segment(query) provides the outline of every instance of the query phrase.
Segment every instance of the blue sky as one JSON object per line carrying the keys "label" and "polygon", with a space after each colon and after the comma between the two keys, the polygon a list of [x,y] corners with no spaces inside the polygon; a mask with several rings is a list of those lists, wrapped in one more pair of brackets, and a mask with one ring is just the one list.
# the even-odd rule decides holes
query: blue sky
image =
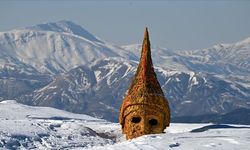
{"label": "blue sky", "polygon": [[5,31],[19,27],[23,27],[46,22],[53,22],[61,20],[70,20],[80,25],[87,30],[97,36],[105,40],[118,45],[124,45],[136,43],[141,43],[144,29],[148,25],[150,34],[151,44],[173,49],[195,49],[206,48],[218,43],[229,43],[238,41],[250,37],[250,1],[246,0],[214,0],[210,1],[200,0],[186,0],[168,1],[158,0],[154,1],[146,0],[124,1],[106,0],[107,1],[96,0],[92,1],[88,0],[83,1],[77,0],[70,1],[64,0],[49,0],[37,1],[25,0],[21,1],[15,0],[0,0],[0,31]]}

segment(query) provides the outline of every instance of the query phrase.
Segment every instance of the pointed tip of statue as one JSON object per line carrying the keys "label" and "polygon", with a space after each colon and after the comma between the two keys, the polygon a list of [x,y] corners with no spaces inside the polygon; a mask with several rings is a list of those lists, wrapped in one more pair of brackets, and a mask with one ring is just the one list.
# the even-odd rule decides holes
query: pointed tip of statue
{"label": "pointed tip of statue", "polygon": [[146,27],[145,30],[144,34],[144,38],[149,38],[148,27]]}

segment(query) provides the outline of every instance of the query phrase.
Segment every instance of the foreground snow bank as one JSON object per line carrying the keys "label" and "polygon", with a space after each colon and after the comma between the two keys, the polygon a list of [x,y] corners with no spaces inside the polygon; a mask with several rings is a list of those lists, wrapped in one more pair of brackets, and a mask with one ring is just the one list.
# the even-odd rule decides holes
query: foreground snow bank
{"label": "foreground snow bank", "polygon": [[117,141],[121,137],[122,139],[122,134],[120,133],[119,126],[113,124],[104,120],[99,119],[91,117],[87,115],[79,114],[75,114],[60,110],[52,108],[46,107],[35,107],[19,104],[14,101],[2,101],[0,104],[0,150],[1,147],[9,149],[23,148],[27,149],[28,148],[51,149],[63,149],[65,148],[69,149],[79,147],[86,148],[98,145],[112,144]]}
{"label": "foreground snow bank", "polygon": [[[205,149],[206,150],[212,149],[223,150],[236,150],[234,149],[248,150],[250,145],[250,130],[249,126],[246,128],[237,128],[233,129],[227,128],[229,129],[220,128],[212,130],[208,130],[203,132],[183,132],[175,133],[167,132],[166,134],[150,135],[143,136],[132,140],[119,143],[112,145],[107,145],[103,147],[93,147],[90,149],[99,150],[103,149],[114,150],[118,149],[121,150],[136,150],[140,149],[147,150],[180,149],[178,150],[189,150],[194,149],[201,150]],[[177,124],[177,126],[181,126],[185,131],[185,126],[191,126],[193,125],[181,124]],[[169,128],[176,128],[176,124]],[[233,125],[228,127],[234,127]]]}
{"label": "foreground snow bank", "polygon": [[132,140],[126,141],[120,130],[120,125],[117,123],[112,123],[86,115],[69,113],[68,112],[47,107],[35,107],[19,104],[14,101],[2,101],[0,104],[0,148],[9,149],[29,149],[33,148],[38,149],[107,149],[131,150],[136,149],[188,149],[228,149],[247,149],[250,145],[250,126],[244,126],[244,127],[237,125],[220,125],[215,126],[211,124],[171,124],[171,126],[165,130],[165,134],[146,135]]}

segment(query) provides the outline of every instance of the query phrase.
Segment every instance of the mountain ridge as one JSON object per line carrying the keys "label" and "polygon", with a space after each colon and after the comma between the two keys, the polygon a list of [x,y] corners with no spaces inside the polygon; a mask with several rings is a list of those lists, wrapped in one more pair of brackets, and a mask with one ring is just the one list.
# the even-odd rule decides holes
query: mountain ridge
{"label": "mountain ridge", "polygon": [[66,20],[62,20],[57,22],[53,22],[38,24],[36,25],[23,28],[20,29],[32,30],[45,31],[50,31],[62,33],[63,32],[72,34],[77,35],[83,37],[84,37],[90,41],[101,42],[100,40],[89,32],[81,27],[82,26],[78,25],[71,21]]}
{"label": "mountain ridge", "polygon": [[[67,71],[73,68],[83,64],[87,64],[94,61],[107,57],[118,57],[133,58],[136,57],[118,47],[100,40],[100,39],[92,41],[88,37],[80,36],[74,33],[74,34],[66,32],[59,32],[63,27],[67,28],[68,23],[65,26],[61,22],[57,23],[52,23],[42,24],[42,26],[49,25],[47,26],[53,25],[53,31],[39,30],[41,25],[37,25],[19,30],[12,30],[8,32],[0,32],[0,45],[1,53],[0,51],[1,62],[8,64],[13,64],[18,66],[19,63],[23,63],[39,70],[36,70],[43,73],[45,72],[48,73],[56,74]],[[57,26],[59,26],[58,31],[54,32],[54,31]],[[91,35],[87,30],[87,36]],[[31,28],[33,30],[26,30]]]}
{"label": "mountain ridge", "polygon": [[[72,29],[68,29],[72,22],[62,21],[61,22],[49,23],[6,32],[0,32],[0,101],[7,99],[14,99],[25,104],[43,106],[49,106],[74,112],[83,113],[113,121],[116,121],[118,115],[121,102],[137,66],[140,54],[140,45],[120,46],[114,45],[98,38],[97,41],[88,37],[86,38],[76,32],[73,25]],[[178,51],[152,46],[152,51],[153,61],[157,74],[158,79],[166,96],[170,103],[172,113],[174,117],[185,115],[191,116],[215,113],[220,114],[228,113],[236,109],[243,108],[250,108],[250,79],[249,75],[250,71],[249,66],[250,62],[250,37],[245,40],[230,44],[219,44],[206,49],[189,51]]]}

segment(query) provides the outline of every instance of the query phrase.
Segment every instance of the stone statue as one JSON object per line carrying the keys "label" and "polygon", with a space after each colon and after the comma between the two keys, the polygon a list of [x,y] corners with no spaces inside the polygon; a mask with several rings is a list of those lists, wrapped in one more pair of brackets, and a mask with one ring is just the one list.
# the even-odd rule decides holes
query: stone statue
{"label": "stone statue", "polygon": [[140,61],[135,75],[129,88],[127,94],[124,99],[122,105],[120,109],[120,114],[119,121],[122,127],[123,134],[126,134],[126,138],[129,139],[135,138],[147,134],[152,134],[163,133],[164,129],[169,126],[170,120],[170,111],[169,107],[168,102],[164,96],[164,94],[158,81],[153,66],[151,55],[151,51],[148,31],[147,27],[144,34],[144,38],[142,48]]}

